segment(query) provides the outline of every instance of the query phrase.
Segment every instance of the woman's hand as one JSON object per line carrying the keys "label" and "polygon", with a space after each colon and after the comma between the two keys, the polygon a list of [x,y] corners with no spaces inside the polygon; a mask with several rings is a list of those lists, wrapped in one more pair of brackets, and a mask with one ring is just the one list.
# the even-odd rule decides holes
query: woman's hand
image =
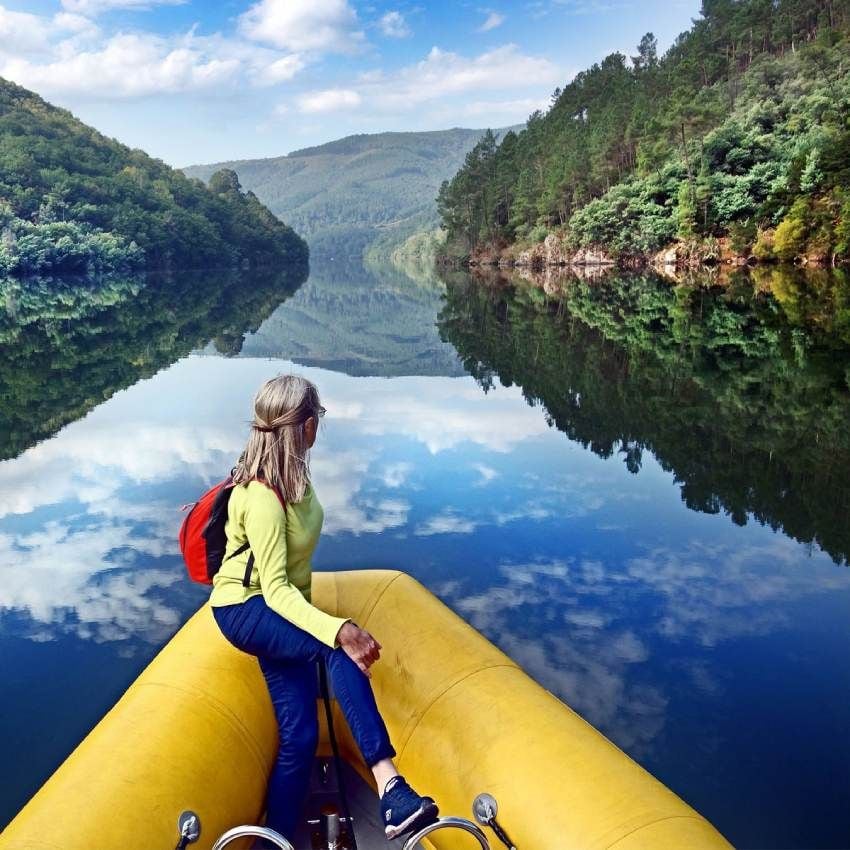
{"label": "woman's hand", "polygon": [[368,632],[350,621],[343,624],[338,633],[337,639],[341,647],[367,677],[371,678],[371,673],[368,668],[380,657],[381,646]]}

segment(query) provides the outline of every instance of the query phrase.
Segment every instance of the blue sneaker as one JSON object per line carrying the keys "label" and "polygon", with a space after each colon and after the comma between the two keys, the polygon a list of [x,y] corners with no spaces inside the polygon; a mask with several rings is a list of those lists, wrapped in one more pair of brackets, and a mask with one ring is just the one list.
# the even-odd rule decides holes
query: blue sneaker
{"label": "blue sneaker", "polygon": [[412,832],[436,820],[438,816],[438,807],[432,798],[419,796],[409,785],[402,776],[395,776],[388,781],[380,801],[381,819],[385,826],[386,839],[392,840],[407,832]]}

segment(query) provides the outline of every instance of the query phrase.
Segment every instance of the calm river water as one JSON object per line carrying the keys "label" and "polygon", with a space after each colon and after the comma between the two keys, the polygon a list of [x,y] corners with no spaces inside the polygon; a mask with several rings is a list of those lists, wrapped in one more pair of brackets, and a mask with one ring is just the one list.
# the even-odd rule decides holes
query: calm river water
{"label": "calm river water", "polygon": [[0,354],[0,655],[2,659],[0,825],[8,821],[206,596],[185,579],[176,544],[180,506],[227,472],[245,440],[251,398],[262,381],[294,369],[318,383],[328,413],[313,455],[314,484],[327,516],[315,568],[393,567],[408,570],[620,746],[705,815],[740,848],[847,848],[850,835],[850,282],[837,275],[770,270],[714,288],[706,276],[695,289],[654,275],[537,281],[358,269],[317,261],[306,283],[284,275],[197,275],[145,280],[1,282]]}

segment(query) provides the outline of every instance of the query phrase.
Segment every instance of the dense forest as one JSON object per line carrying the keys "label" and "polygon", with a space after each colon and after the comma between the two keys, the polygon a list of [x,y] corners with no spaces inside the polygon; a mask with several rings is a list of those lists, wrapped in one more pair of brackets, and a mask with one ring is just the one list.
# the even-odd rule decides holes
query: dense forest
{"label": "dense forest", "polygon": [[787,265],[736,273],[725,288],[705,289],[684,284],[675,287],[658,274],[607,275],[591,282],[564,274],[563,286],[544,292],[539,285],[497,275],[483,280],[460,271],[442,271],[447,284],[446,302],[439,319],[441,337],[455,345],[465,367],[483,387],[519,385],[529,405],[543,404],[549,423],[602,458],[619,456],[631,472],[639,473],[646,451],[674,476],[686,504],[695,511],[728,514],[738,525],[754,519],[801,541],[819,545],[840,565],[850,562],[850,493],[845,472],[850,461],[850,292],[845,270],[797,269]]}
{"label": "dense forest", "polygon": [[[364,253],[387,255],[410,235],[437,230],[439,223],[435,200],[441,182],[454,174],[464,161],[466,155],[483,135],[485,130],[456,128],[443,131],[358,134],[268,159],[232,161],[209,165],[194,165],[183,169],[187,175],[207,180],[221,167],[235,171],[243,185],[257,194],[261,201],[308,239],[312,253],[360,260]],[[505,131],[497,130],[496,139]]]}
{"label": "dense forest", "polygon": [[645,35],[632,58],[615,52],[554,93],[548,111],[531,114],[524,132],[506,134],[500,144],[489,133],[476,145],[457,174],[441,186],[437,203],[448,238],[446,253],[456,258],[508,249],[507,257],[556,233],[568,250],[602,248],[617,260],[647,257],[675,240],[696,255],[716,260],[722,248],[755,259],[836,261],[850,257],[850,0],[704,0],[700,18],[660,57],[653,34]]}
{"label": "dense forest", "polygon": [[136,269],[172,269],[307,264],[307,244],[289,227],[281,222],[250,192],[244,193],[234,172],[223,170],[212,176],[209,187],[146,155],[105,137],[61,109],[52,106],[33,93],[0,78],[0,274],[84,273]]}

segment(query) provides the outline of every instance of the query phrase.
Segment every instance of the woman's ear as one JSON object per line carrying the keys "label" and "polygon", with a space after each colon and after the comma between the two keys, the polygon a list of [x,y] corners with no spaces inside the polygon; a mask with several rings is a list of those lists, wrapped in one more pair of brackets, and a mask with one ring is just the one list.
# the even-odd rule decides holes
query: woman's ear
{"label": "woman's ear", "polygon": [[316,416],[312,416],[304,422],[305,436],[309,448],[314,445],[317,433],[318,419]]}

